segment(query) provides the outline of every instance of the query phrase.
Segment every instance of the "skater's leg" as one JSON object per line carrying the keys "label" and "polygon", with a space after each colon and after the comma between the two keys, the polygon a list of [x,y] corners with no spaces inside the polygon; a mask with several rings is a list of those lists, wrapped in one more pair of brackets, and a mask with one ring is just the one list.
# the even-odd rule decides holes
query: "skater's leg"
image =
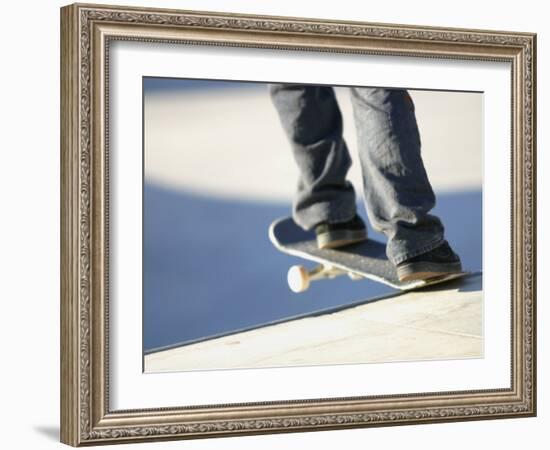
{"label": "skater's leg", "polygon": [[300,172],[296,195],[293,205],[293,219],[305,229],[311,229],[321,222],[338,223],[349,221],[356,215],[355,193],[352,185],[345,179],[351,164],[350,156],[342,135],[343,127],[341,114],[332,87],[289,84],[272,84],[270,88],[271,98],[278,112],[284,130],[290,142],[294,156]]}
{"label": "skater's leg", "polygon": [[427,176],[421,156],[421,143],[414,110],[414,105],[407,91],[395,89],[361,88],[352,88],[351,92],[358,137],[359,151],[364,180],[364,189],[368,216],[374,228],[385,233],[388,239],[387,250],[388,258],[396,265],[418,255],[426,253],[444,244],[444,228],[439,218],[429,213],[435,204],[435,196]]}

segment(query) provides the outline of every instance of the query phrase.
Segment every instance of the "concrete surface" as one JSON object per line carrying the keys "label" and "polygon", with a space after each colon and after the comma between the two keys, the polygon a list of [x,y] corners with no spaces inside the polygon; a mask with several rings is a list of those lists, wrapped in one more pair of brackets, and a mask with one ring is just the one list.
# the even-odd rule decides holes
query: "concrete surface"
{"label": "concrete surface", "polygon": [[307,317],[150,354],[145,356],[145,372],[157,372],[183,370],[203,370],[225,368],[250,368],[328,364],[368,363],[398,361],[467,358],[479,358],[483,356],[483,315],[482,276],[478,274],[465,279],[446,284],[365,303],[357,306],[313,317]]}

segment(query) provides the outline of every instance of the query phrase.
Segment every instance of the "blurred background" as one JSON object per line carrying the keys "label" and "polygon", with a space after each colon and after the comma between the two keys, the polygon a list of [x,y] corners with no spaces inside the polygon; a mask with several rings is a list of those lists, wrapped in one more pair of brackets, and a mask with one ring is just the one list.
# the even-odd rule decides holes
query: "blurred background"
{"label": "blurred background", "polygon": [[[286,272],[291,265],[304,263],[300,259],[282,254],[273,247],[268,238],[268,226],[277,218],[290,215],[292,199],[298,175],[291,151],[264,83],[143,78],[144,108],[143,277],[143,346],[145,352],[188,343],[301,315],[369,299],[392,292],[392,288],[367,280],[354,282],[345,277],[313,283],[308,291],[296,295],[287,287]],[[409,90],[414,101],[421,135],[423,159],[437,198],[434,213],[440,216],[446,228],[446,237],[461,258],[465,270],[482,271],[482,170],[483,96],[479,93],[442,92]],[[354,163],[349,176],[358,194],[358,211],[365,218],[353,115],[347,89],[336,87],[336,92],[344,120],[344,134]],[[373,231],[369,224],[369,237],[384,241],[384,236]]]}

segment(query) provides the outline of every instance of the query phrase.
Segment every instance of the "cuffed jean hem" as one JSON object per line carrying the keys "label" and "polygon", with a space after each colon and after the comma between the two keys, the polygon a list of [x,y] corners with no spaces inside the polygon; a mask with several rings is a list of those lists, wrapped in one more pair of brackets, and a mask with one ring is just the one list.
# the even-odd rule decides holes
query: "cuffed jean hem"
{"label": "cuffed jean hem", "polygon": [[395,254],[391,254],[388,246],[388,259],[395,265],[412,258],[417,256],[428,252],[438,247],[444,243],[445,239],[443,234],[441,234],[428,241],[421,246],[411,250],[407,250],[402,252],[398,252]]}
{"label": "cuffed jean hem", "polygon": [[348,207],[342,208],[342,206],[329,201],[316,203],[309,206],[298,209],[294,208],[293,213],[293,219],[298,225],[307,230],[311,230],[317,225],[322,222],[335,223],[345,222],[353,219],[357,212],[355,202],[352,207]]}

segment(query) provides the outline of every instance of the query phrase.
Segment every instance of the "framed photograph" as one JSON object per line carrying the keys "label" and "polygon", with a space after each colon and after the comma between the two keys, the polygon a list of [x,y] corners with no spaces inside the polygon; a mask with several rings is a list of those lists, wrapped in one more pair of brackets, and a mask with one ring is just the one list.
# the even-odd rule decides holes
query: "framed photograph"
{"label": "framed photograph", "polygon": [[71,446],[534,416],[536,412],[536,35],[530,33],[442,28],[219,13],[76,4],[61,9],[61,441]]}

